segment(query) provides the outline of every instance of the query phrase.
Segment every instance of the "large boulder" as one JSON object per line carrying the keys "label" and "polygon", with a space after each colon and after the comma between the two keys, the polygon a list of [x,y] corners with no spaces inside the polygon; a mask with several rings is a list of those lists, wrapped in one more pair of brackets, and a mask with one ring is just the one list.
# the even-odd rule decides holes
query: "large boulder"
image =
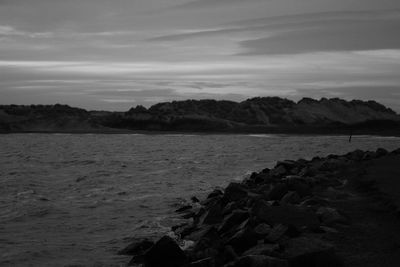
{"label": "large boulder", "polygon": [[211,262],[215,265],[211,265],[212,267],[227,266],[224,264],[228,263],[232,263],[236,261],[239,258],[236,253],[232,247],[228,245],[229,246],[226,246],[219,251],[217,256],[213,258],[213,262]]}
{"label": "large boulder", "polygon": [[237,232],[233,237],[228,240],[227,244],[233,247],[236,253],[240,254],[252,247],[256,245],[257,245],[258,239],[258,235],[250,228],[252,227],[245,227],[245,228]]}
{"label": "large boulder", "polygon": [[335,209],[334,208],[326,207],[320,207],[317,211],[317,216],[318,214],[320,220],[323,224],[328,226],[339,223],[340,224],[347,224],[348,222],[348,220]]}
{"label": "large boulder", "polygon": [[258,255],[273,256],[279,252],[280,246],[277,244],[259,244],[254,247],[253,247],[246,251],[242,254],[243,256],[250,255]]}
{"label": "large boulder", "polygon": [[266,198],[268,200],[277,200],[279,201],[288,191],[289,190],[286,184],[280,183],[278,184],[277,184],[267,193]]}
{"label": "large boulder", "polygon": [[218,229],[219,233],[223,233],[227,231],[233,227],[239,225],[249,217],[249,215],[247,211],[241,210],[235,210],[229,215],[225,217],[222,223]]}
{"label": "large boulder", "polygon": [[302,177],[296,176],[290,176],[282,180],[287,184],[288,190],[296,192],[300,197],[304,197],[308,196],[312,194],[312,190],[306,179]]}
{"label": "large boulder", "polygon": [[400,155],[400,148],[394,150],[390,153],[396,155]]}
{"label": "large boulder", "polygon": [[267,201],[263,199],[258,199],[253,205],[250,210],[251,216],[253,217],[257,217],[258,213],[267,206],[271,206],[270,202]]}
{"label": "large boulder", "polygon": [[288,260],[291,267],[339,267],[343,266],[342,260],[335,254],[334,247],[330,244],[315,237],[307,236],[303,236],[301,237],[289,239],[282,243],[284,250],[281,257]]}
{"label": "large boulder", "polygon": [[211,207],[204,213],[200,219],[200,223],[203,224],[215,224],[220,223],[223,219],[223,212],[221,204],[217,203]]}
{"label": "large boulder", "polygon": [[289,266],[287,261],[285,260],[275,258],[267,256],[261,255],[248,255],[242,257],[232,265],[230,266],[237,267],[287,267]]}
{"label": "large boulder", "polygon": [[178,267],[182,266],[186,263],[187,259],[186,255],[180,248],[176,242],[170,237],[164,236],[150,249],[146,252],[144,256],[145,266],[148,267]]}
{"label": "large boulder", "polygon": [[232,212],[233,210],[238,209],[239,205],[240,204],[234,201],[232,201],[225,205],[225,206],[223,210],[223,214],[224,216]]}
{"label": "large boulder", "polygon": [[349,159],[355,161],[361,161],[363,159],[365,152],[361,150],[356,150],[351,152],[350,152],[345,156]]}
{"label": "large boulder", "polygon": [[287,168],[286,170],[285,166],[281,165],[277,165],[274,169],[271,170],[269,174],[270,174],[271,177],[275,177],[279,178],[285,176],[283,175],[287,174]]}
{"label": "large boulder", "polygon": [[306,227],[310,229],[316,229],[319,225],[319,221],[317,215],[311,210],[306,207],[294,205],[276,206],[272,206],[261,203],[256,211],[256,217],[262,221],[266,222],[271,225],[280,224],[291,225],[299,229]]}
{"label": "large boulder", "polygon": [[216,204],[217,203],[221,202],[222,196],[220,195],[215,196],[210,198],[208,198],[200,202],[200,206],[201,205],[205,207],[210,207]]}
{"label": "large boulder", "polygon": [[379,147],[376,151],[376,157],[381,157],[387,155],[389,153],[386,149],[380,148]]}
{"label": "large boulder", "polygon": [[329,201],[327,199],[316,196],[313,196],[309,198],[300,203],[301,206],[308,207],[318,207],[325,206],[329,205]]}
{"label": "large boulder", "polygon": [[268,183],[268,184],[261,185],[256,187],[254,190],[254,192],[260,195],[266,195],[270,192],[272,188],[272,184]]}
{"label": "large boulder", "polygon": [[268,235],[271,231],[271,227],[267,224],[265,223],[261,223],[259,224],[254,228],[254,232],[261,238],[263,238]]}
{"label": "large boulder", "polygon": [[285,194],[282,198],[280,202],[280,205],[297,204],[301,201],[301,198],[297,192],[293,191],[289,191],[289,192]]}
{"label": "large boulder", "polygon": [[[321,165],[319,169],[320,171],[331,172],[341,169],[343,169],[348,163],[347,159],[345,157],[341,158],[337,157],[338,158],[333,158],[325,159],[325,160]],[[363,157],[364,158],[366,153],[365,152]]]}
{"label": "large boulder", "polygon": [[212,248],[217,250],[221,248],[222,244],[222,241],[220,236],[216,228],[215,227],[211,227],[204,231],[199,239],[196,243],[194,249],[196,251],[200,251]]}
{"label": "large boulder", "polygon": [[367,151],[367,153],[366,151],[363,157],[363,160],[370,160],[376,158],[376,153],[371,151]]}
{"label": "large boulder", "polygon": [[230,183],[226,188],[225,190],[223,199],[227,202],[226,203],[233,201],[237,201],[243,198],[247,197],[248,192],[247,191],[245,187],[241,184],[239,183]]}
{"label": "large boulder", "polygon": [[[184,237],[186,240],[197,241],[204,235],[212,228],[214,228],[214,226],[208,225],[202,225],[199,227],[194,227],[190,233],[188,233],[184,236],[180,235],[182,239]],[[180,233],[175,233],[178,234]]]}
{"label": "large boulder", "polygon": [[199,230],[197,226],[195,225],[187,225],[182,227],[181,227],[177,229],[173,230],[175,234],[179,236],[183,239],[184,237],[186,240],[186,237],[192,234],[196,231]]}
{"label": "large boulder", "polygon": [[189,266],[190,267],[215,267],[215,261],[212,257],[209,257],[202,259],[191,263]]}
{"label": "large boulder", "polygon": [[283,161],[278,161],[277,166],[283,166],[286,170],[291,171],[294,169],[298,168],[299,166],[298,162],[291,160],[285,160]]}
{"label": "large boulder", "polygon": [[265,242],[274,243],[275,243],[283,237],[288,230],[290,228],[286,225],[280,224],[278,224],[274,226],[269,233],[265,238]]}
{"label": "large boulder", "polygon": [[223,192],[219,189],[215,189],[208,195],[207,199],[213,198],[219,196],[223,195]]}
{"label": "large boulder", "polygon": [[256,185],[261,184],[269,183],[273,181],[274,179],[270,174],[265,172],[260,172],[262,173],[254,174],[252,180]]}

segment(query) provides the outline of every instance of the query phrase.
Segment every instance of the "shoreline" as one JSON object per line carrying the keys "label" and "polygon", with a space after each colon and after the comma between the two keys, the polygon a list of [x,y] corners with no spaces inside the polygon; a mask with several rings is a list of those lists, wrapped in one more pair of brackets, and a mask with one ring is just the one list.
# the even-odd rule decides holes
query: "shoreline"
{"label": "shoreline", "polygon": [[[345,136],[349,137],[351,135],[349,133],[341,132],[291,132],[278,131],[274,132],[264,132],[222,131],[160,131],[138,130],[114,129],[110,130],[76,130],[44,131],[19,131],[1,132],[0,130],[0,135],[25,134],[94,134],[108,135],[119,134],[126,134],[157,135],[172,135],[176,134],[183,135],[268,135],[307,136]],[[386,132],[367,132],[353,133],[352,135],[353,137],[362,136],[370,136],[393,137],[400,137],[400,132],[396,131],[388,131]]]}
{"label": "shoreline", "polygon": [[[201,201],[194,197],[191,204],[176,210],[188,222],[184,224],[172,227],[173,237],[165,236],[158,240],[141,240],[131,244],[120,252],[120,254],[134,256],[128,265],[143,264],[147,267],[163,266],[168,267],[204,266],[209,267],[224,266],[228,267],[257,266],[381,266],[387,256],[392,256],[394,265],[389,264],[385,266],[398,266],[400,248],[387,252],[392,243],[400,242],[400,236],[398,211],[400,182],[397,178],[400,173],[396,168],[400,162],[400,149],[389,152],[383,149],[373,152],[357,150],[340,156],[332,155],[322,158],[316,157],[310,160],[287,160],[278,162],[274,168],[262,170],[239,183],[232,182],[223,190],[216,189]],[[369,242],[378,242],[378,246],[369,246]],[[380,224],[380,229],[375,229],[374,223]],[[357,250],[357,246],[362,246],[363,250]],[[385,179],[378,179],[379,173]]]}

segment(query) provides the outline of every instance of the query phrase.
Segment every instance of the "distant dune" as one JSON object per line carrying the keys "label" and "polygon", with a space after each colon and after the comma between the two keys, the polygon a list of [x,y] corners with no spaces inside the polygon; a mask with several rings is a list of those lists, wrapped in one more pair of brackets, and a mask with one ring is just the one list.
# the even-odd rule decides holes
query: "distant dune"
{"label": "distant dune", "polygon": [[126,112],[90,111],[58,104],[54,105],[32,105],[28,106],[12,105],[6,105],[0,106],[0,132],[107,132],[130,131],[161,131],[206,132],[293,133],[322,133],[387,134],[400,135],[400,116],[390,109],[374,101],[362,101],[358,100],[346,101],[338,98],[330,99],[323,98],[319,100],[304,98],[297,102],[277,97],[256,97],[239,103],[231,101],[201,100],[191,100],[160,103],[152,106],[148,109],[142,106],[135,107]]}

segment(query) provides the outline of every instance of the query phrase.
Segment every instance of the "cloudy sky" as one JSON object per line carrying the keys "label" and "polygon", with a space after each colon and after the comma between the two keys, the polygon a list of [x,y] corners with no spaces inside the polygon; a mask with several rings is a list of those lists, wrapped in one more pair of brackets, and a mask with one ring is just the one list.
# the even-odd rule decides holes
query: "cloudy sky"
{"label": "cloudy sky", "polygon": [[62,103],[90,109],[123,110],[138,104],[148,106],[160,101],[213,98],[218,99],[242,100],[255,96],[281,96],[296,100],[304,96],[317,98],[324,97],[341,97],[347,99],[374,99],[400,112],[400,0],[394,0],[36,0],[0,0],[0,104],[47,104]]}

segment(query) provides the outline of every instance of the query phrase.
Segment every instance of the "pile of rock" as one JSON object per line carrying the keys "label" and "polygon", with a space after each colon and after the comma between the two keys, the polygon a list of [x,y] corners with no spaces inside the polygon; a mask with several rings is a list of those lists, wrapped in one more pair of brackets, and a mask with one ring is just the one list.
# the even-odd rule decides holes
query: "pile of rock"
{"label": "pile of rock", "polygon": [[[343,261],[335,252],[335,247],[324,239],[324,234],[337,232],[336,226],[349,224],[349,218],[338,210],[330,206],[331,201],[345,197],[345,193],[342,189],[346,183],[346,177],[341,176],[343,171],[360,162],[377,158],[390,153],[379,148],[376,152],[365,152],[358,150],[342,156],[331,155],[325,158],[316,157],[309,161],[301,159],[296,161],[289,160],[278,162],[274,168],[255,173],[241,183],[230,183],[223,192],[217,189],[198,205],[183,207],[177,211],[189,220],[186,224],[171,228],[180,239],[193,241],[191,247],[182,250],[174,238],[165,236],[155,243],[146,239],[132,244],[120,253],[134,256],[129,265],[143,264],[147,267],[211,267],[215,266],[238,267],[244,266],[251,267],[274,266],[312,267],[343,266]],[[391,153],[400,155],[400,149]]]}

